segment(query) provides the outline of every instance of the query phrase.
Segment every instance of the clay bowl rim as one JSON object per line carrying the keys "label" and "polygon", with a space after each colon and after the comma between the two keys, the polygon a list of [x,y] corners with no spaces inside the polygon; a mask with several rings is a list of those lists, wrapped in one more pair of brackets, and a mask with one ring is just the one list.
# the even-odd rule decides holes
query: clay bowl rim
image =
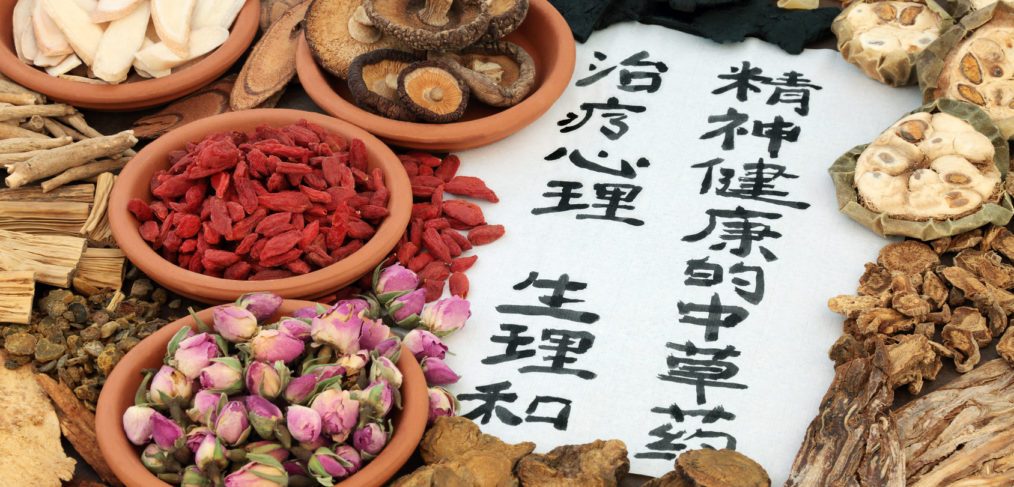
{"label": "clay bowl rim", "polygon": [[[576,45],[570,28],[560,13],[546,0],[530,0],[530,7],[525,21],[518,30],[504,38],[510,41],[525,31],[525,24],[534,19],[549,26],[546,30],[556,40],[554,53],[529,52],[534,57],[544,59],[542,63],[550,67],[535,90],[521,103],[477,119],[441,124],[416,123],[389,119],[361,109],[331,88],[328,80],[334,76],[326,72],[315,62],[304,35],[299,40],[296,56],[297,73],[305,91],[316,104],[330,114],[351,122],[395,145],[431,151],[457,151],[477,148],[500,140],[520,130],[543,115],[564,92],[573,75],[576,61]],[[482,104],[472,98],[468,104]]]}
{"label": "clay bowl rim", "polygon": [[[138,450],[126,437],[122,425],[122,414],[130,406],[142,379],[140,372],[143,368],[157,368],[162,362],[168,342],[182,326],[190,326],[196,330],[196,324],[190,315],[165,326],[140,342],[117,363],[100,392],[95,415],[97,438],[100,450],[116,476],[128,487],[170,487],[146,470],[141,462]],[[393,417],[395,432],[380,454],[358,472],[335,485],[343,487],[378,487],[394,475],[414,452],[422,437],[427,423],[429,403],[425,377],[420,366],[408,349],[403,346],[397,365],[404,377],[401,389],[403,409]],[[285,299],[279,311],[267,322],[271,322],[300,308],[318,304],[308,301]],[[199,318],[213,328],[212,306],[197,313]]]}
{"label": "clay bowl rim", "polygon": [[[285,298],[317,298],[346,286],[373,269],[395,246],[407,227],[411,215],[412,197],[409,179],[399,159],[387,145],[366,131],[347,122],[322,114],[289,109],[255,109],[217,115],[196,121],[173,130],[141,149],[119,174],[109,198],[108,215],[113,237],[128,259],[149,277],[174,292],[196,300],[211,304],[231,301],[248,292],[271,291]],[[137,221],[127,209],[127,202],[134,197],[150,202],[149,179],[157,170],[168,166],[167,153],[182,148],[186,142],[199,140],[209,133],[226,130],[250,130],[263,123],[276,127],[294,123],[301,119],[306,119],[348,139],[360,138],[366,146],[371,167],[381,166],[391,195],[388,204],[390,213],[363,247],[335,264],[301,275],[278,279],[255,281],[216,278],[186,270],[162,257],[139,234]]]}
{"label": "clay bowl rim", "polygon": [[108,111],[125,111],[143,109],[166,103],[191,93],[215,80],[231,67],[249,47],[258,30],[260,13],[260,2],[256,0],[247,0],[234,22],[226,42],[197,63],[169,76],[113,85],[101,85],[62,79],[47,74],[44,70],[25,64],[17,57],[13,43],[12,10],[18,0],[0,0],[0,70],[12,80],[29,89],[45,94],[49,98],[83,108]]}

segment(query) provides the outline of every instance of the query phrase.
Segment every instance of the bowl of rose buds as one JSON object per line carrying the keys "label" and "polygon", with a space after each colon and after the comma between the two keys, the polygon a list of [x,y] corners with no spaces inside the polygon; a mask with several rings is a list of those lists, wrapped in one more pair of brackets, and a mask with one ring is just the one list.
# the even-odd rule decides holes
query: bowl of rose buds
{"label": "bowl of rose buds", "polygon": [[330,307],[306,301],[286,300],[270,292],[246,294],[233,303],[212,307],[171,323],[134,347],[110,374],[99,398],[95,419],[99,446],[118,478],[127,486],[266,486],[305,485],[380,486],[398,471],[418,445],[431,412],[426,378],[413,354],[370,309],[381,304],[363,299],[342,300]]}

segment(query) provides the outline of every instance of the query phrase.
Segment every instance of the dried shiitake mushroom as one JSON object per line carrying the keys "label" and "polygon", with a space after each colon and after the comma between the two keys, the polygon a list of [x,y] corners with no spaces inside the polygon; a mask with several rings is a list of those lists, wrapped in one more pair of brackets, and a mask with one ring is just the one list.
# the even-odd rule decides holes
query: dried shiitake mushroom
{"label": "dried shiitake mushroom", "polygon": [[490,19],[490,8],[487,0],[365,0],[364,4],[366,13],[376,26],[386,33],[398,39],[411,48],[421,50],[457,49],[473,44],[486,32]]}
{"label": "dried shiitake mushroom", "polygon": [[444,62],[463,79],[470,89],[472,96],[489,105],[500,107],[512,106],[523,100],[532,90],[535,80],[535,66],[532,57],[518,45],[508,42],[497,42],[492,44],[478,45],[453,52],[432,51],[427,55],[431,59],[437,59]]}
{"label": "dried shiitake mushroom", "polygon": [[489,0],[491,18],[486,33],[476,42],[481,43],[495,42],[514,31],[522,23],[526,16],[529,6],[529,0]]}
{"label": "dried shiitake mushroom", "polygon": [[893,234],[928,240],[963,232],[990,222],[1005,225],[1014,214],[1009,195],[1005,192],[1003,181],[1009,168],[1008,145],[985,112],[971,104],[942,98],[902,118],[869,144],[857,147],[839,158],[830,170],[837,192],[839,207],[842,212],[882,235]]}
{"label": "dried shiitake mushroom", "polygon": [[1004,2],[996,2],[991,5],[966,16],[950,28],[920,56],[918,61],[919,83],[925,101],[943,98],[967,101],[983,108],[992,118],[1007,139],[1014,135],[1014,51],[1011,41],[1014,36],[1014,7]]}
{"label": "dried shiitake mushroom", "polygon": [[378,49],[397,49],[406,51],[410,50],[394,37],[384,34],[366,14],[362,0],[313,0],[305,16],[305,35],[313,56],[321,67],[338,77],[345,78],[352,60],[361,54]]}
{"label": "dried shiitake mushroom", "polygon": [[347,82],[356,105],[391,119],[409,121],[413,121],[416,117],[400,103],[397,92],[399,74],[407,67],[420,59],[412,54],[396,50],[383,49],[369,52],[356,57],[351,64],[348,71]]}
{"label": "dried shiitake mushroom", "polygon": [[428,60],[414,63],[403,70],[399,75],[397,93],[401,103],[421,121],[442,123],[456,121],[463,115],[469,96],[469,87],[447,65],[436,61]]}
{"label": "dried shiitake mushroom", "polygon": [[837,38],[837,46],[844,59],[860,68],[867,76],[891,86],[913,84],[917,81],[915,71],[916,55],[932,43],[942,31],[951,25],[951,18],[933,2],[889,1],[867,1],[852,3],[837,16],[831,27]]}

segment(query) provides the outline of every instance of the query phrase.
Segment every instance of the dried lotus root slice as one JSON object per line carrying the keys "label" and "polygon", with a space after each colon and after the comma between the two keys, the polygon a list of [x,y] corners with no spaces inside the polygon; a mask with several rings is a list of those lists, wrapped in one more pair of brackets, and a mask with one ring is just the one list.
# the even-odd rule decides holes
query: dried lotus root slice
{"label": "dried lotus root slice", "polygon": [[935,5],[931,7],[925,3],[887,0],[852,3],[832,22],[832,30],[837,37],[839,50],[847,61],[855,65],[871,78],[892,86],[915,83],[914,65],[916,55],[934,42],[942,30],[951,24],[950,17]]}

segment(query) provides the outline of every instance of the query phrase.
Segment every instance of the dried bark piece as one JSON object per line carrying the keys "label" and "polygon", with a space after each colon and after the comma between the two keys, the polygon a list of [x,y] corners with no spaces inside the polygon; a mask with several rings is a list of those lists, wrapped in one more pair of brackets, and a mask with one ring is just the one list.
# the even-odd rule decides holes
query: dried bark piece
{"label": "dried bark piece", "polygon": [[903,272],[907,274],[920,274],[929,269],[935,268],[940,262],[939,256],[925,243],[915,240],[907,240],[891,243],[882,248],[876,262],[888,270]]}
{"label": "dried bark piece", "polygon": [[869,310],[878,306],[880,302],[878,298],[871,296],[862,296],[840,295],[829,299],[828,304],[829,309],[833,312],[841,314],[848,318],[857,318],[861,312]]}
{"label": "dried bark piece", "polygon": [[[1003,479],[1010,474],[1008,458],[1014,451],[1014,415],[1010,414],[1011,405],[1014,400],[1014,372],[1004,360],[993,360],[982,365],[935,391],[911,402],[895,411],[899,435],[904,451],[908,486],[924,487],[946,485],[958,485],[959,481],[966,480],[959,485],[1012,485]],[[994,481],[977,483],[971,479],[989,479]]]}
{"label": "dried bark piece", "polygon": [[284,88],[295,74],[295,54],[299,39],[303,34],[302,23],[311,4],[310,0],[306,0],[288,10],[265,31],[264,35],[255,45],[240,71],[238,78],[231,92],[230,107],[234,110],[242,110],[256,107]]}
{"label": "dried bark piece", "polygon": [[956,370],[961,373],[968,372],[977,365],[981,357],[979,349],[989,343],[992,337],[987,326],[986,318],[976,309],[969,307],[960,307],[955,310],[951,321],[942,329],[941,334],[943,345],[953,352]]}
{"label": "dried bark piece", "polygon": [[517,467],[517,474],[523,486],[564,487],[615,487],[621,478],[628,473],[630,465],[625,444],[620,440],[597,441],[581,445],[568,445],[557,447],[545,454],[530,454],[520,460]]}
{"label": "dried bark piece", "polygon": [[925,335],[906,335],[898,337],[898,344],[885,346],[889,359],[888,366],[883,369],[889,376],[888,383],[893,389],[907,384],[909,392],[918,395],[925,379],[934,380],[942,365],[941,360],[930,345],[930,341]]}
{"label": "dried bark piece", "polygon": [[833,381],[820,403],[820,410],[808,427],[801,446],[795,458],[785,487],[796,487],[824,485],[899,487],[905,486],[905,467],[895,423],[889,412],[894,396],[893,388],[889,386],[889,376],[884,370],[890,367],[886,348],[878,345],[873,355],[848,362],[836,368]]}
{"label": "dried bark piece", "polygon": [[867,336],[879,333],[888,335],[911,330],[918,320],[904,315],[894,309],[886,308],[875,308],[860,313],[856,320],[857,331],[863,336]]}
{"label": "dried bark piece", "polygon": [[229,95],[236,79],[236,75],[230,75],[216,81],[210,85],[180,100],[171,103],[156,113],[141,118],[134,122],[131,128],[138,139],[152,139],[162,135],[175,128],[195,120],[199,120],[210,116],[227,112],[229,108]]}
{"label": "dried bark piece", "polygon": [[694,487],[769,487],[771,483],[769,476],[759,464],[748,457],[736,451],[725,449],[719,450],[702,449],[685,451],[676,460],[676,470],[680,476],[687,481],[687,485]]}
{"label": "dried bark piece", "polygon": [[1003,263],[1000,255],[992,251],[983,251],[971,248],[960,251],[955,257],[954,261],[956,265],[973,273],[983,281],[1005,289],[1014,288],[1014,266]]}
{"label": "dried bark piece", "polygon": [[69,287],[74,274],[87,244],[84,238],[52,235],[33,235],[25,233],[0,230],[0,270],[10,271],[29,270],[34,271],[36,281],[60,287]]}

